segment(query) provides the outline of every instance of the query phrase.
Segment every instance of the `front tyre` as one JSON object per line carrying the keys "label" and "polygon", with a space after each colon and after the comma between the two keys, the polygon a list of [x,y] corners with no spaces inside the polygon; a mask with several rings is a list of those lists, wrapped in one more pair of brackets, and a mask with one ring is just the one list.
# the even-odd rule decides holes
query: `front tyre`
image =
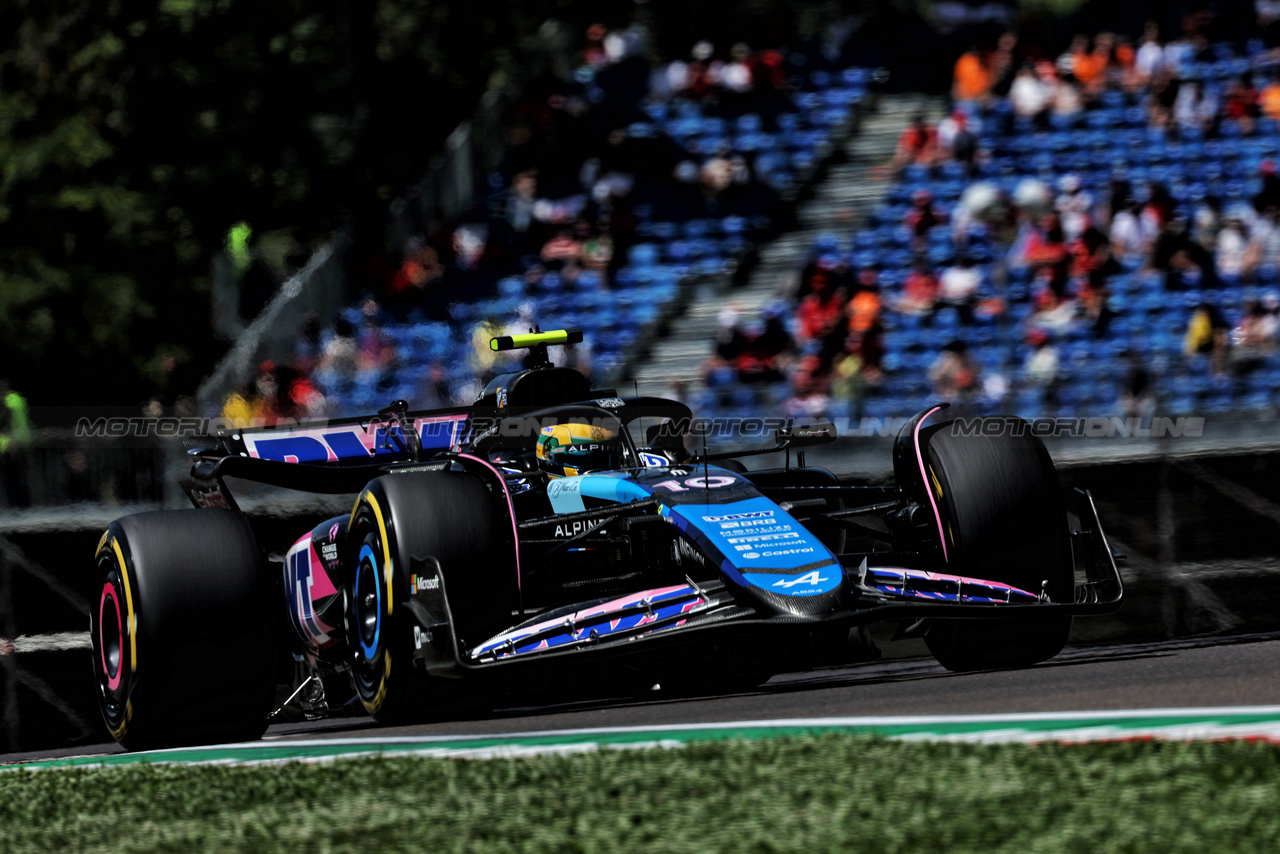
{"label": "front tyre", "polygon": [[[1074,570],[1064,501],[1056,471],[1045,447],[1023,420],[1009,416],[980,419],[980,429],[962,435],[951,421],[919,431],[927,480],[925,488],[932,493],[947,550],[945,571],[999,581],[1039,594],[1043,588],[1055,604],[1073,602]],[[926,644],[940,664],[953,671],[1030,666],[1059,654],[1068,639],[1072,622],[1069,615],[1049,618],[933,620],[925,636]],[[999,422],[1000,429],[986,429],[989,422]]]}
{"label": "front tyre", "polygon": [[229,510],[147,512],[112,522],[100,541],[95,554],[98,587],[91,608],[92,663],[97,699],[105,724],[116,742],[131,750],[186,744],[258,739],[265,730],[274,697],[274,672],[270,618],[271,591],[256,540],[243,514]]}

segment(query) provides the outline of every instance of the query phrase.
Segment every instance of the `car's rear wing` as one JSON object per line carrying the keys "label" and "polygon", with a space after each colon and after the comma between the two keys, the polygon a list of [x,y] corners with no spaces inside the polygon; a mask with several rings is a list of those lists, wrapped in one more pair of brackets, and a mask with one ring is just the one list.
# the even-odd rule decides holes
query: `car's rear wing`
{"label": "car's rear wing", "polygon": [[376,415],[224,430],[213,436],[184,440],[192,461],[191,478],[181,484],[196,507],[236,507],[222,478],[233,477],[286,488],[326,494],[341,494],[359,491],[371,479],[379,475],[387,465],[410,463],[459,447],[469,434],[472,409],[467,407],[410,412],[401,400]]}
{"label": "car's rear wing", "polygon": [[426,455],[456,447],[464,439],[470,408],[461,408],[412,412],[393,407],[376,415],[226,431],[220,438],[223,446],[219,451],[249,458],[286,463],[349,465],[359,466],[413,459],[416,444],[417,451]]}

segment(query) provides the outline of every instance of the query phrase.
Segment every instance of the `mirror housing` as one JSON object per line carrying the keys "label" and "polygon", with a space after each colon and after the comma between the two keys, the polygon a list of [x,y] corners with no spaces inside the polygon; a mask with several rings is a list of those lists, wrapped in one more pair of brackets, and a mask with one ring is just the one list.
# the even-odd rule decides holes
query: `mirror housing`
{"label": "mirror housing", "polygon": [[819,422],[812,424],[795,426],[790,428],[780,428],[776,434],[776,441],[779,446],[785,445],[789,447],[805,447],[833,443],[838,437],[838,432],[836,426],[829,422]]}

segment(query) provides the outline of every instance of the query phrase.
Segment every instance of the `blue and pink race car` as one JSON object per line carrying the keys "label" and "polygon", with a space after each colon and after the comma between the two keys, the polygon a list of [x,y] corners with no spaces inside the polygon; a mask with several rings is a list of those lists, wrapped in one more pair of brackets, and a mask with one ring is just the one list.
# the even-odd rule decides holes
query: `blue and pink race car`
{"label": "blue and pink race car", "polygon": [[[1070,528],[1066,503],[1046,449],[1017,417],[947,422],[937,406],[913,417],[895,441],[893,484],[851,484],[804,462],[803,448],[836,440],[831,424],[784,425],[762,447],[735,452],[708,450],[685,404],[591,388],[582,374],[550,364],[546,347],[581,339],[571,330],[494,339],[494,350],[527,349],[526,369],[496,377],[472,407],[415,413],[402,401],[371,417],[281,428],[232,431],[192,443],[189,493],[197,510],[144,513],[113,522],[96,551],[102,593],[93,618],[93,664],[101,710],[112,735],[127,748],[258,737],[274,711],[282,659],[297,662],[285,714],[317,716],[345,704],[392,724],[522,692],[672,689],[742,690],[781,673],[878,657],[866,626],[880,620],[896,624],[895,638],[922,638],[941,665],[954,670],[1028,666],[1055,656],[1067,640],[1073,616],[1114,612],[1124,589],[1089,493],[1075,493],[1078,530]],[[230,477],[312,492],[354,496],[351,512],[317,521],[274,563],[225,484]],[[748,470],[743,458],[783,452],[783,467]]]}

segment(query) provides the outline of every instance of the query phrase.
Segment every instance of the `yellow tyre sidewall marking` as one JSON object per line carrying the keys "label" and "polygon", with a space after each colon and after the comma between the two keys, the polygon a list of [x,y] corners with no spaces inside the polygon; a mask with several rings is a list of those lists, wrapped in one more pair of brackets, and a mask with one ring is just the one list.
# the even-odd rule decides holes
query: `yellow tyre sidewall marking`
{"label": "yellow tyre sidewall marking", "polygon": [[[129,631],[130,651],[130,690],[132,686],[132,678],[137,672],[137,623],[127,565],[121,548],[117,539],[109,536],[108,531],[99,542],[99,552],[108,541],[115,556],[124,587],[126,603],[126,622]],[[118,739],[123,737],[132,718],[133,712],[131,698],[126,697],[125,716],[119,727],[111,730],[111,734]]]}
{"label": "yellow tyre sidewall marking", "polygon": [[[390,636],[390,618],[394,604],[393,582],[394,574],[389,545],[389,537],[384,515],[379,503],[373,493],[366,490],[357,501],[356,510],[363,499],[372,509],[378,525],[383,554],[383,576],[387,599],[386,610],[388,621],[388,635]],[[384,643],[382,654],[384,659],[382,677],[377,691],[371,701],[365,704],[370,713],[378,712],[385,700],[388,684],[388,677],[391,667],[390,643]],[[353,522],[355,513],[353,508]]]}

